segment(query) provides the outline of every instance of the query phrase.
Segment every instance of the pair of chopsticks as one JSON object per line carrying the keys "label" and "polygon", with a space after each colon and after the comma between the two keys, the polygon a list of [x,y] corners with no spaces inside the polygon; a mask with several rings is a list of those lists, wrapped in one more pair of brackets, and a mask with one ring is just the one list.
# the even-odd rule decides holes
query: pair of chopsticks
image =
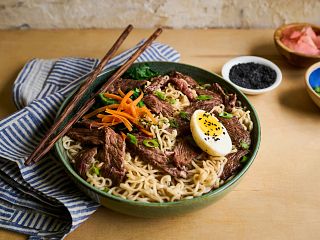
{"label": "pair of chopsticks", "polygon": [[102,92],[106,92],[110,85],[116,80],[124,74],[124,73],[154,40],[161,34],[162,30],[161,28],[158,28],[133,54],[108,80],[102,87],[85,102],[81,108],[70,120],[65,126],[64,128],[59,131],[58,130],[62,123],[66,118],[72,111],[79,101],[83,96],[85,92],[91,84],[95,81],[97,77],[101,72],[104,67],[114,55],[124,41],[132,30],[133,26],[129,25],[123,32],[111,48],[106,54],[93,72],[89,75],[87,79],[79,89],[65,108],[61,115],[45,135],[39,144],[31,154],[25,161],[25,165],[31,165],[36,162],[40,160],[53,146],[57,140],[67,133],[71,126],[76,122],[92,107],[95,102],[95,99],[98,94]]}

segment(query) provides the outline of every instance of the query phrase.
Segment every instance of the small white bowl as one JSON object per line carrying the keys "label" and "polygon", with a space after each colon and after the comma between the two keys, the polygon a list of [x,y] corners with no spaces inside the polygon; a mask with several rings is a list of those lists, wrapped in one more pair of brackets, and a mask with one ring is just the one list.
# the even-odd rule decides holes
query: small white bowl
{"label": "small white bowl", "polygon": [[[282,75],[281,71],[277,65],[276,65],[272,62],[266,59],[260,57],[252,56],[240,56],[242,57],[237,57],[230,60],[226,63],[224,65],[221,72],[224,79],[228,81],[233,85],[243,92],[243,93],[251,95],[255,95],[265,93],[270,91],[274,89],[279,86],[282,80]],[[252,62],[264,65],[269,67],[276,71],[276,79],[274,83],[270,86],[266,88],[260,89],[254,89],[244,88],[237,85],[230,80],[229,75],[230,69],[235,65],[242,63],[250,63],[248,62]]]}

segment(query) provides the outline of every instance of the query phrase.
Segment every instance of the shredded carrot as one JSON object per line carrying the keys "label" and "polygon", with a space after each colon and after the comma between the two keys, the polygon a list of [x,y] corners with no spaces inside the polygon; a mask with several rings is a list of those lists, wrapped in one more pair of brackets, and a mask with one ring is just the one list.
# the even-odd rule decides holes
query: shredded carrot
{"label": "shredded carrot", "polygon": [[122,100],[122,97],[119,96],[115,94],[107,93],[102,94],[106,97],[120,101]]}
{"label": "shredded carrot", "polygon": [[129,120],[122,116],[114,114],[116,118],[119,118],[130,132],[131,131],[134,129],[132,129],[132,125]]}
{"label": "shredded carrot", "polygon": [[122,116],[133,122],[137,122],[138,119],[133,117],[129,114],[128,113],[114,110],[106,109],[106,112],[113,115],[117,115]]}
{"label": "shredded carrot", "polygon": [[122,131],[120,133],[123,139],[124,140],[125,140],[127,136],[126,137],[126,133],[125,135]]}
{"label": "shredded carrot", "polygon": [[[131,131],[133,130],[133,123],[140,131],[149,136],[154,136],[151,132],[140,125],[139,121],[142,116],[147,116],[155,123],[157,122],[149,110],[146,106],[140,107],[137,106],[144,96],[143,91],[134,101],[130,97],[133,95],[134,91],[132,90],[125,94],[121,89],[118,89],[118,94],[120,95],[109,93],[104,93],[103,96],[119,101],[119,103],[108,105],[97,109],[85,115],[83,118],[86,119],[93,117],[99,118],[101,122],[95,122],[97,126],[105,127],[109,126],[113,126],[118,124],[123,123],[128,130]],[[121,131],[121,135],[125,140],[126,135]]]}
{"label": "shredded carrot", "polygon": [[119,87],[118,92],[121,97],[123,97],[125,96],[125,94]]}
{"label": "shredded carrot", "polygon": [[106,108],[109,109],[117,109],[119,106],[119,104],[109,104],[111,105],[107,105]]}
{"label": "shredded carrot", "polygon": [[153,134],[149,131],[145,129],[139,125],[138,128],[139,130],[149,136],[153,137]]}
{"label": "shredded carrot", "polygon": [[140,108],[142,113],[144,113],[151,119],[153,123],[157,123],[157,121],[153,116],[151,112],[145,107],[147,106],[142,106],[144,107]]}
{"label": "shredded carrot", "polygon": [[105,115],[101,120],[101,122],[105,123],[112,122],[113,124],[114,121],[112,120],[117,120],[113,118],[115,117],[111,115]]}
{"label": "shredded carrot", "polygon": [[140,96],[133,101],[132,104],[136,106],[142,99],[143,97],[143,92],[141,92]]}
{"label": "shredded carrot", "polygon": [[88,114],[84,115],[83,118],[84,119],[88,119],[96,115],[101,112],[105,111],[106,107],[105,105],[104,107],[103,107],[96,109]]}
{"label": "shredded carrot", "polygon": [[131,91],[130,91],[123,97],[117,110],[118,111],[123,110],[126,105],[129,98],[130,100],[131,95],[134,93],[132,89]]}

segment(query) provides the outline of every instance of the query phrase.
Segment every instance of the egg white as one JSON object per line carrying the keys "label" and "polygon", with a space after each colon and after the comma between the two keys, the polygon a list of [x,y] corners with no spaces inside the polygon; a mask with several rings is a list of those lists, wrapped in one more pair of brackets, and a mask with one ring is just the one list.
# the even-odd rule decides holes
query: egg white
{"label": "egg white", "polygon": [[190,128],[192,133],[193,138],[197,145],[204,151],[213,156],[224,156],[231,152],[232,148],[232,142],[230,137],[226,129],[225,128],[219,120],[213,116],[212,117],[218,121],[221,125],[223,130],[220,135],[218,135],[215,137],[210,137],[206,135],[205,134],[201,128],[200,125],[198,118],[204,114],[202,113],[207,113],[203,110],[196,110],[193,114],[191,118],[190,124]]}

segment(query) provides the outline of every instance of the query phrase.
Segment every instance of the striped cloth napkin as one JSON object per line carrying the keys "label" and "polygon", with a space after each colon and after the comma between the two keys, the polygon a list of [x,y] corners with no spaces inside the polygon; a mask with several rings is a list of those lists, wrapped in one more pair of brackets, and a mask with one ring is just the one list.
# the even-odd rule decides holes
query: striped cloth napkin
{"label": "striped cloth napkin", "polygon": [[[69,233],[75,229],[93,213],[99,205],[81,193],[68,178],[53,152],[46,155],[46,158],[31,166],[24,166],[24,159],[32,152],[52,123],[59,108],[64,99],[74,90],[90,71],[98,64],[98,60],[90,58],[64,58],[55,60],[33,59],[24,66],[14,83],[13,92],[13,98],[18,111],[0,122],[0,227],[29,235],[29,239],[41,239],[45,238],[56,239],[64,238]],[[136,61],[178,61],[180,57],[179,53],[169,46],[154,42]],[[141,43],[135,47],[124,52],[111,60],[105,70],[120,65],[136,50]]]}

